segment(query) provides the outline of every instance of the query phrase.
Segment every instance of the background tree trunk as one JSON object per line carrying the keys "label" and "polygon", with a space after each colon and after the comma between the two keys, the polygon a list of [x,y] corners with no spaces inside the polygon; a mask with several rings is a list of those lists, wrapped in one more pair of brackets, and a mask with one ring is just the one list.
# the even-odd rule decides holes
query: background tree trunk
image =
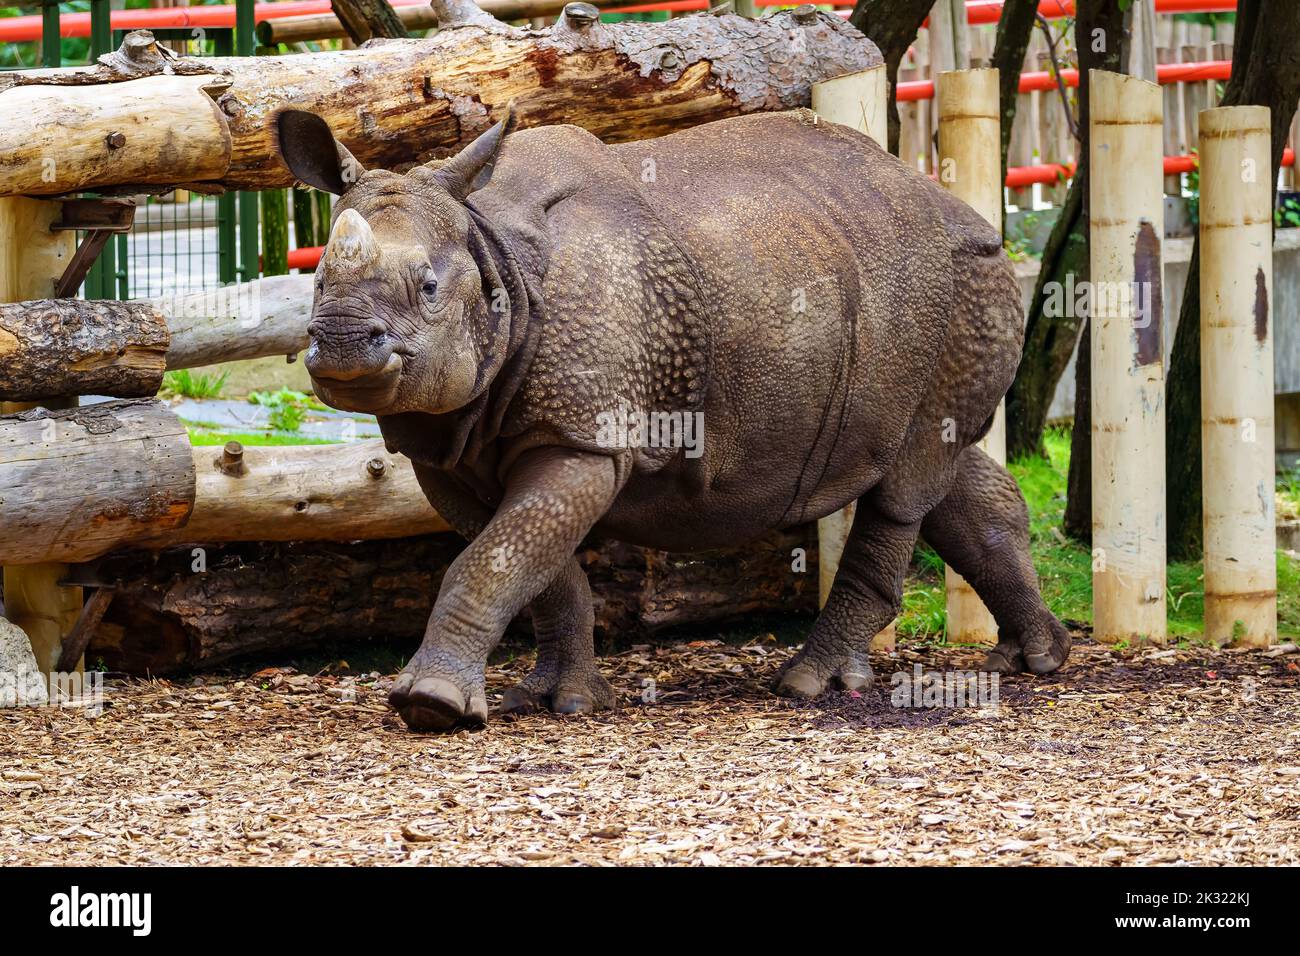
{"label": "background tree trunk", "polygon": [[889,88],[888,131],[888,150],[897,156],[899,148],[900,122],[897,109],[896,89],[899,66],[908,48],[914,41],[935,0],[858,0],[848,21],[876,44],[885,58]]}
{"label": "background tree trunk", "polygon": [[[1199,232],[1194,243],[1170,364],[1166,389],[1167,465],[1168,524],[1167,543],[1169,559],[1192,559],[1200,556],[1202,540],[1201,349]],[[1241,0],[1237,14],[1231,75],[1221,106],[1262,105],[1272,110],[1270,174],[1276,196],[1276,181],[1287,134],[1300,94],[1300,3],[1267,3],[1262,0]]]}
{"label": "background tree trunk", "polygon": [[1009,145],[1017,112],[1019,83],[1030,39],[1036,20],[1038,0],[1006,0],[998,24],[991,66],[999,70],[1001,126],[1001,171],[1004,182],[1007,173]]}
{"label": "background tree trunk", "polygon": [[[1080,116],[1081,150],[1076,182],[1080,191],[1082,214],[1077,224],[1087,249],[1089,203],[1086,178],[1089,145],[1088,120],[1090,99],[1087,78],[1091,69],[1125,72],[1126,62],[1125,0],[1079,0],[1076,27],[1076,40],[1080,61]],[[1065,533],[1087,543],[1091,542],[1092,503],[1091,480],[1090,332],[1089,322],[1084,321],[1076,370],[1075,414],[1071,438],[1071,452],[1064,523]],[[1088,278],[1090,270],[1086,269],[1076,280]]]}
{"label": "background tree trunk", "polygon": [[358,44],[375,37],[392,38],[409,38],[408,31],[387,0],[331,0],[331,8],[350,38]]}

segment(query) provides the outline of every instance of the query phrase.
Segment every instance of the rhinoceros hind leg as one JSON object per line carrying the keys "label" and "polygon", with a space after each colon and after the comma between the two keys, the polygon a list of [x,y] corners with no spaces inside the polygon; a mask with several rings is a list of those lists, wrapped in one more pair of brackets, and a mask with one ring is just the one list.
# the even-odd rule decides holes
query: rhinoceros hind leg
{"label": "rhinoceros hind leg", "polygon": [[925,517],[921,533],[940,556],[968,581],[999,623],[999,642],[989,653],[982,669],[1000,673],[1030,672],[1041,675],[1058,669],[1067,658],[1072,644],[1069,632],[1044,604],[1030,553],[1027,509],[1018,486],[1008,472],[974,445],[964,450],[959,460],[957,477],[945,498]]}
{"label": "rhinoceros hind leg", "polygon": [[900,607],[904,575],[919,531],[919,522],[900,522],[880,512],[869,494],[858,501],[855,517],[828,600],[802,649],[782,668],[773,687],[781,696],[816,697],[831,687],[857,691],[871,685],[873,678],[868,656],[870,639],[892,620]]}
{"label": "rhinoceros hind leg", "polygon": [[503,714],[525,714],[547,709],[559,714],[577,714],[612,708],[615,703],[614,691],[598,671],[594,653],[593,635],[594,613],[588,581],[576,558],[571,558],[554,582],[531,603],[538,649],[537,664],[521,683],[505,691],[501,708]]}

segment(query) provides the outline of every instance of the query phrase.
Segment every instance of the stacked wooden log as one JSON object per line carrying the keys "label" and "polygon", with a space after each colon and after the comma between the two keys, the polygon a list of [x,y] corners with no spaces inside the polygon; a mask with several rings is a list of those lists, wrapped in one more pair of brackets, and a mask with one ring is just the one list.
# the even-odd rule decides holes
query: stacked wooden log
{"label": "stacked wooden log", "polygon": [[813,82],[880,65],[878,48],[842,19],[807,7],[754,21],[732,15],[687,17],[660,23],[601,23],[590,4],[574,4],[550,30],[511,28],[484,15],[466,24],[461,4],[442,3],[453,21],[429,39],[374,39],[356,50],[242,58],[167,57],[145,30],[129,35],[120,50],[91,67],[0,74],[0,166],[5,169],[0,195],[56,196],[78,190],[165,191],[177,186],[202,191],[284,188],[293,182],[274,149],[272,115],[284,106],[310,110],[322,116],[364,167],[395,168],[445,155],[466,144],[502,116],[510,103],[521,126],[575,123],[612,142],[657,136],[712,120],[748,112],[808,107]]}
{"label": "stacked wooden log", "polygon": [[[341,543],[243,543],[205,548],[203,572],[196,572],[193,549],[171,549],[160,553],[120,552],[87,569],[88,583],[106,582],[115,586],[115,596],[90,645],[89,654],[115,671],[158,674],[207,666],[243,655],[275,653],[334,642],[387,641],[414,646],[421,638],[443,574],[464,544],[454,533]],[[623,641],[672,626],[710,623],[762,611],[813,612],[817,606],[815,525],[769,536],[749,546],[690,555],[672,555],[615,542],[604,542],[579,554],[592,586],[598,635]],[[791,574],[791,552],[802,547],[815,556],[805,574]]]}

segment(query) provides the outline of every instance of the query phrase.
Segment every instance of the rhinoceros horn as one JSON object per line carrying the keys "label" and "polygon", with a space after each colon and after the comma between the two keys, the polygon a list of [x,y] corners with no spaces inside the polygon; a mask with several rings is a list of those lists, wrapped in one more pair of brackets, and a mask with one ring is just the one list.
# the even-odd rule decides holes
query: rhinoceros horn
{"label": "rhinoceros horn", "polygon": [[380,253],[379,244],[371,228],[364,218],[354,209],[348,209],[341,213],[334,226],[325,251],[324,259],[328,265],[360,272],[378,260]]}

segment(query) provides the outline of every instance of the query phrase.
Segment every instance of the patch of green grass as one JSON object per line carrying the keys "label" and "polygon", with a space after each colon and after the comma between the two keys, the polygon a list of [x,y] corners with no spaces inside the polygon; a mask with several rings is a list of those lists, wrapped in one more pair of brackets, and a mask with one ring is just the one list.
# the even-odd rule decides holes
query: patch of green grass
{"label": "patch of green grass", "polygon": [[[1062,531],[1070,448],[1069,430],[1049,430],[1045,436],[1046,458],[1032,457],[1014,462],[1008,467],[1023,492],[1029,510],[1031,549],[1044,600],[1059,619],[1090,624],[1092,619],[1092,555],[1086,546],[1065,536]],[[942,637],[946,620],[943,564],[930,549],[921,544],[915,554],[905,588],[903,606],[897,625],[900,634],[923,638]],[[1169,635],[1184,642],[1202,641],[1205,590],[1201,562],[1171,562],[1167,574]],[[1278,627],[1281,634],[1292,636],[1300,633],[1300,564],[1278,551]],[[1279,478],[1278,489],[1283,509],[1288,505],[1300,514],[1300,471]]]}
{"label": "patch of green grass", "polygon": [[1300,465],[1287,471],[1278,476],[1277,482],[1278,518],[1300,518]]}
{"label": "patch of green grass", "polygon": [[285,387],[273,392],[263,392],[259,391],[251,393],[248,400],[269,410],[269,423],[276,431],[296,433],[300,427],[308,409],[322,410],[324,406],[307,394]]}
{"label": "patch of green grass", "polygon": [[192,446],[221,446],[230,441],[237,441],[246,446],[285,446],[337,444],[330,440],[293,434],[227,432],[217,431],[189,425],[188,430]]}
{"label": "patch of green grass", "polygon": [[197,372],[187,369],[165,372],[161,393],[165,396],[173,396],[178,395],[193,399],[212,399],[220,396],[228,378],[228,373],[213,374]]}

